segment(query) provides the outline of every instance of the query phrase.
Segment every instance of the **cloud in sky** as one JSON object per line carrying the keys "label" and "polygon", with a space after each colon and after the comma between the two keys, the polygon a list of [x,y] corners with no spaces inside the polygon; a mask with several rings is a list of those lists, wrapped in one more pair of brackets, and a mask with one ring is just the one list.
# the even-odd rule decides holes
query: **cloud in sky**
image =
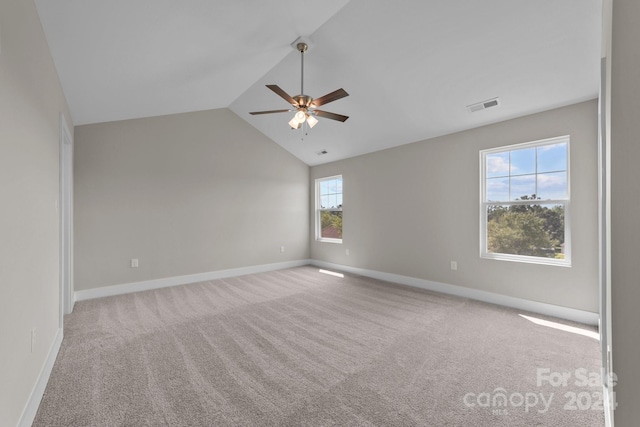
{"label": "cloud in sky", "polygon": [[505,175],[509,175],[510,167],[508,153],[501,153],[498,155],[491,155],[487,156],[487,171],[488,175],[492,176]]}
{"label": "cloud in sky", "polygon": [[560,149],[561,150],[566,150],[566,143],[563,142],[563,143],[547,145],[537,146],[538,152],[543,152]]}
{"label": "cloud in sky", "polygon": [[538,188],[551,188],[566,187],[566,173],[551,173],[549,174],[538,174],[537,177]]}

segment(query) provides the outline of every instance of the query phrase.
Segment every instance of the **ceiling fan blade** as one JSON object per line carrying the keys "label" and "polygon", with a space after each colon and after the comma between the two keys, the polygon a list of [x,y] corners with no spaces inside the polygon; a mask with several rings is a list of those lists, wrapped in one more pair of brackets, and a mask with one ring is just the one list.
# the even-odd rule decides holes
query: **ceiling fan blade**
{"label": "ceiling fan blade", "polygon": [[297,108],[298,104],[290,95],[289,95],[282,89],[279,86],[275,85],[266,85],[266,87],[270,89],[284,99],[289,103]]}
{"label": "ceiling fan blade", "polygon": [[335,101],[344,97],[349,96],[349,95],[344,89],[340,88],[340,89],[325,95],[319,98],[314,100],[311,104],[312,107],[318,107],[325,104]]}
{"label": "ceiling fan blade", "polygon": [[248,114],[254,115],[269,114],[276,113],[280,113],[294,111],[290,109],[283,109],[281,110],[271,110],[265,111],[251,112]]}
{"label": "ceiling fan blade", "polygon": [[314,114],[321,117],[339,121],[344,122],[350,117],[347,116],[338,114],[324,111],[320,110],[313,110],[313,114]]}

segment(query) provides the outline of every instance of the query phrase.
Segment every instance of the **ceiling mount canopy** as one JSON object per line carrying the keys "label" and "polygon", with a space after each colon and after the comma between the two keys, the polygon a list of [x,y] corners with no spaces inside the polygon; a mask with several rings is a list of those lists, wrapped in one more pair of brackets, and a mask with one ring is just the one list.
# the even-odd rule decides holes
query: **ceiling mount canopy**
{"label": "ceiling mount canopy", "polygon": [[255,115],[290,112],[295,111],[294,117],[288,122],[292,129],[298,129],[306,123],[311,129],[319,122],[315,116],[343,122],[350,117],[343,115],[316,109],[318,107],[345,97],[350,95],[342,88],[316,99],[304,94],[304,55],[308,48],[308,44],[304,42],[300,42],[296,44],[296,49],[301,53],[301,85],[300,94],[292,97],[277,85],[267,85],[265,86],[281,97],[291,105],[293,109],[270,110],[266,111],[250,112],[250,114]]}

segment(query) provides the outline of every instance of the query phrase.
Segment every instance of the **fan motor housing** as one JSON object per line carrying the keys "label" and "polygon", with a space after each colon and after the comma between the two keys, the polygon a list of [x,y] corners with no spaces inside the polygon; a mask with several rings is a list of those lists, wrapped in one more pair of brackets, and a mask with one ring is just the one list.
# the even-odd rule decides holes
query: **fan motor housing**
{"label": "fan motor housing", "polygon": [[302,107],[302,106],[309,107],[313,101],[313,98],[307,95],[306,95],[300,94],[302,95],[297,95],[292,98],[298,103],[298,105]]}

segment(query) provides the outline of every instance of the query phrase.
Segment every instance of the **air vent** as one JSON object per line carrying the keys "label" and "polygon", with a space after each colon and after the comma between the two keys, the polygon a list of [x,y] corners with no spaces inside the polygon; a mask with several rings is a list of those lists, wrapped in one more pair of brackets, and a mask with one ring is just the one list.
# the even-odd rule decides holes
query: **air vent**
{"label": "air vent", "polygon": [[499,105],[499,98],[495,98],[477,103],[470,105],[466,106],[470,113],[471,112],[475,112],[483,110],[488,108],[495,107]]}
{"label": "air vent", "polygon": [[326,150],[322,150],[315,153],[319,156],[320,156],[328,154],[328,151]]}

